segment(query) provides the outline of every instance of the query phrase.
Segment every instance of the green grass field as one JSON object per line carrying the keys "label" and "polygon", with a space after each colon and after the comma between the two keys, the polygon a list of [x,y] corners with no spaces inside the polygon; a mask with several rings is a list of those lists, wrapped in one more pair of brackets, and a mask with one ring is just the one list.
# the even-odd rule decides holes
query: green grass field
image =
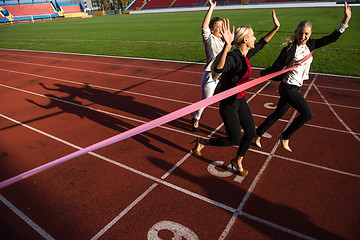
{"label": "green grass field", "polygon": [[[0,26],[0,48],[39,50],[93,54],[163,59],[180,60],[196,62],[205,62],[205,57],[200,28],[205,12],[188,12],[128,15],[117,15],[101,16],[84,19],[67,19],[63,20],[12,25],[8,24]],[[280,30],[260,53],[251,59],[253,67],[266,67],[271,65],[278,55],[282,47],[282,43],[291,35],[300,21],[309,19],[313,25],[313,38],[318,38],[330,33],[336,28],[343,18],[343,7],[336,8],[305,8],[275,9],[281,24]],[[337,42],[315,51],[311,71],[345,75],[360,76],[360,56],[359,52],[360,46],[358,38],[360,33],[360,8],[353,6],[350,26]],[[251,25],[258,39],[267,33],[273,26],[271,15],[271,9],[258,9],[254,10],[227,10],[215,11],[213,15],[230,19],[230,23],[235,26],[242,25]]]}

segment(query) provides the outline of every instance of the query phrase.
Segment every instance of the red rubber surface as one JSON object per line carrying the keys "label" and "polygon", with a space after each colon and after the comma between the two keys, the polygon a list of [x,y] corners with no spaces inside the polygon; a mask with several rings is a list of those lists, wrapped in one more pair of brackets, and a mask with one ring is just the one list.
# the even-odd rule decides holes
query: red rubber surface
{"label": "red rubber surface", "polygon": [[[358,202],[360,194],[359,131],[360,103],[360,82],[359,78],[318,75],[312,74],[310,80],[301,88],[314,112],[314,118],[294,135],[290,143],[293,153],[287,152],[278,145],[277,136],[283,130],[294,113],[292,109],[262,137],[262,149],[251,147],[244,159],[244,166],[250,173],[244,180],[235,176],[227,167],[236,152],[236,147],[205,147],[201,159],[189,154],[196,136],[206,136],[222,123],[216,104],[205,109],[201,123],[201,132],[196,134],[189,131],[190,116],[185,116],[155,129],[95,151],[97,155],[86,154],[0,190],[0,239],[138,239],[170,239],[175,236],[181,236],[185,239],[329,239],[360,239],[360,206]],[[80,147],[85,147],[198,101],[200,96],[200,81],[203,70],[202,64],[82,55],[9,50],[0,50],[0,69],[0,182],[75,151]],[[278,99],[276,82],[268,82],[248,90],[246,96],[254,116],[255,124],[259,125],[272,111]],[[253,79],[259,75],[257,70],[253,70]],[[216,135],[224,135],[222,127]]]}

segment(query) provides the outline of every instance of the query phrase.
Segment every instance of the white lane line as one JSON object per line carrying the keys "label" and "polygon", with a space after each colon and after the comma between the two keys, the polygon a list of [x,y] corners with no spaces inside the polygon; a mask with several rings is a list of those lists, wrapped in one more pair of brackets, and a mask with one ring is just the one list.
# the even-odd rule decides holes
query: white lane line
{"label": "white lane line", "polygon": [[[167,98],[157,96],[153,95],[143,94],[126,90],[118,89],[108,87],[104,87],[99,85],[88,84],[91,86],[102,89],[118,91],[119,92],[123,92],[135,95],[139,95],[164,100],[176,102],[187,104],[192,104],[192,103],[184,101]],[[84,85],[84,83],[76,82],[74,81],[57,78],[51,77],[35,74],[11,70],[0,68],[1,71],[5,71],[13,73],[26,75],[31,76],[59,81],[66,82],[79,85]],[[349,106],[336,104],[329,104],[332,106],[339,107],[356,109],[360,109],[360,107]],[[260,93],[258,93],[259,96],[265,96],[275,98],[279,99],[279,95],[272,95]],[[308,101],[309,103],[324,104],[326,104],[322,102],[312,101]],[[338,88],[341,90],[348,91],[355,91],[352,89]],[[250,94],[256,94],[258,94],[253,92],[249,91],[246,91]],[[209,108],[218,109],[217,107],[209,106],[208,105]],[[200,85],[194,85],[191,87],[200,87]],[[269,80],[267,85],[271,83]]]}
{"label": "white lane line", "polygon": [[158,183],[154,183],[143,193],[127,207],[118,215],[111,221],[102,229],[94,236],[90,239],[92,240],[96,240],[98,239],[107,231],[114,225],[124,216],[134,207],[142,200],[157,186],[158,186]]}
{"label": "white lane line", "polygon": [[[38,93],[32,92],[25,90],[1,84],[0,85],[0,86],[8,88],[19,91],[38,96],[69,104],[79,107],[80,107],[95,111],[109,115],[125,119],[144,124],[148,122],[144,121],[133,118],[118,114],[99,109],[70,102],[60,99],[48,96],[43,95]],[[158,127],[160,128],[172,131],[195,137],[198,137],[198,135],[184,131],[168,127],[162,125]]]}
{"label": "white lane line", "polygon": [[[19,91],[38,96],[54,100],[59,101],[70,104],[75,106],[84,108],[99,112],[113,116],[129,120],[143,124],[148,122],[140,120],[134,118],[128,117],[110,112],[82,105],[81,105],[63,100],[51,97],[21,89],[1,84],[0,85],[1,86]],[[201,137],[201,136],[185,131],[179,130],[164,126],[159,126],[159,128],[165,129],[171,131],[187,135],[194,137]],[[348,134],[350,133],[348,131],[340,130],[329,128],[318,126],[313,125],[309,125],[307,126],[311,126],[315,128],[320,128],[325,129],[331,131],[335,131]],[[223,123],[221,123],[215,130],[208,135],[209,138],[213,135],[223,127]],[[249,149],[249,151],[257,152],[263,154],[268,155],[268,153],[264,153],[258,150],[254,149]],[[285,121],[288,123],[291,121],[287,120]],[[360,135],[359,132],[355,134]],[[335,172],[338,170],[332,170]],[[345,175],[347,175],[352,173],[348,173]],[[293,161],[297,161],[299,160],[295,160]],[[305,161],[304,164],[306,164]]]}
{"label": "white lane line", "polygon": [[318,85],[317,83],[317,87],[322,88],[330,89],[334,90],[347,91],[360,92],[360,90],[356,89],[341,88],[339,87],[333,87],[322,85]]}
{"label": "white lane line", "polygon": [[[352,177],[360,178],[360,175],[358,174],[351,173],[335,169],[319,165],[307,162],[304,162],[304,161],[291,158],[282,156],[276,154],[272,154],[273,157],[275,157],[288,161],[293,162],[304,165],[309,166],[320,169],[336,173]],[[269,156],[271,155],[271,153],[258,150],[259,149],[249,149],[249,151],[257,153],[262,155]],[[234,147],[236,147],[235,145]]]}
{"label": "white lane line", "polygon": [[[139,120],[134,118],[128,117],[110,112],[86,106],[81,105],[74,103],[51,97],[21,89],[1,84],[0,85],[1,86],[19,91],[38,96],[59,101],[73,105],[78,107],[82,107],[88,109],[106,114],[117,117],[129,120],[140,123],[146,123],[145,121]],[[159,128],[165,129],[171,131],[195,137],[199,137],[201,136],[185,131],[183,131],[164,126],[159,126]],[[335,131],[344,133],[349,134],[349,132],[348,131],[340,130],[329,128],[318,126],[312,125],[308,125],[316,128],[320,128],[325,129],[331,131]],[[210,137],[223,127],[223,123],[221,123],[215,130],[208,135],[208,137]],[[260,151],[253,149],[248,149],[251,151],[256,152],[260,152]],[[288,122],[289,124],[289,120],[282,120]],[[360,135],[358,132],[357,135]]]}
{"label": "white lane line", "polygon": [[0,201],[2,202],[19,217],[32,228],[44,238],[48,240],[54,240],[54,238],[44,230],[28,217],[21,211],[17,208],[4,197],[0,194]]}
{"label": "white lane line", "polygon": [[[9,52],[19,52],[40,53],[47,53],[59,55],[67,55],[84,56],[97,57],[101,58],[102,57],[106,58],[123,59],[140,60],[144,61],[159,62],[176,63],[189,64],[194,64],[205,65],[205,63],[198,62],[182,61],[177,60],[155,59],[150,58],[130,57],[117,56],[101,55],[92,54],[78,53],[59,52],[51,51],[30,50],[20,49],[14,49],[0,48],[0,50],[5,50]],[[310,75],[328,76],[332,77],[347,78],[360,79],[360,77],[356,76],[344,75],[330,74],[324,73],[310,72]],[[253,67],[251,68],[255,69],[260,70],[265,68]],[[347,49],[350,51],[358,51],[358,49]]]}
{"label": "white lane line", "polygon": [[[169,98],[161,97],[155,95],[151,95],[147,94],[134,92],[126,90],[118,89],[109,87],[99,86],[101,85],[88,84],[88,86],[100,89],[110,90],[111,91],[115,91],[119,93],[126,93],[134,95],[140,95],[138,96],[153,98],[168,101],[186,104],[187,105],[193,104],[192,102],[188,102]],[[5,71],[17,74],[19,74],[48,79],[56,81],[64,82],[73,84],[78,85],[84,86],[84,83],[68,80],[57,78],[40,75],[17,71],[9,70],[0,68],[0,71]],[[209,108],[218,109],[217,107],[209,106],[208,105]],[[197,86],[200,87],[200,85]]]}
{"label": "white lane line", "polygon": [[[133,207],[150,192],[155,188],[157,184],[161,184],[168,187],[200,200],[233,213],[239,214],[238,210],[225,204],[221,203],[198,194],[188,190],[167,182],[163,180],[145,173],[113,160],[93,152],[89,152],[88,154],[93,156],[129,171],[153,181],[156,182],[151,186],[132,203],[125,209],[112,221],[108,224],[93,237],[99,236],[99,237],[103,234],[110,228],[128,212]],[[67,145],[79,150],[83,148],[71,143],[49,134],[20,122],[4,115],[0,114],[0,116],[8,120],[16,123],[20,125],[43,135]],[[292,230],[288,229],[282,226],[279,230],[286,230],[289,234],[296,233]],[[260,223],[267,222],[259,218],[253,220],[257,221],[261,220]],[[163,177],[167,175],[167,173],[164,174]],[[276,226],[276,224],[272,224],[272,226]],[[180,162],[185,159],[184,157]],[[190,153],[186,154],[190,156]],[[167,171],[171,173],[171,170]]]}
{"label": "white lane line", "polygon": [[273,157],[275,157],[286,160],[287,161],[298,163],[304,165],[310,166],[315,168],[322,169],[328,171],[333,172],[344,175],[351,177],[353,177],[360,178],[360,175],[347,172],[335,169],[334,169],[319,165],[306,162],[305,162],[298,160],[289,158],[274,154]]}
{"label": "white lane line", "polygon": [[[155,183],[151,186],[134,201],[117,216],[111,221],[93,237],[91,240],[96,240],[102,236],[102,235],[114,225],[124,216],[134,207],[142,200],[153,190],[158,186],[158,183]],[[191,156],[191,150],[190,152],[186,154],[184,158],[183,158],[161,177],[163,180],[168,176],[179,166],[189,157]]]}
{"label": "white lane line", "polygon": [[[41,58],[43,59],[67,61],[67,62],[72,61],[76,62],[77,64],[81,62],[82,63],[91,63],[99,65],[123,66],[128,67],[140,69],[154,69],[154,70],[170,72],[170,73],[175,72],[184,73],[203,74],[203,70],[201,71],[194,71],[182,70],[182,68],[186,68],[185,62],[183,67],[169,69],[169,68],[158,67],[154,67],[141,65],[132,65],[124,63],[115,63],[107,62],[95,61],[78,59],[74,59],[57,57],[53,57],[35,56],[19,54],[7,53],[7,55],[9,55],[19,57]],[[190,64],[197,64],[195,63],[187,63]]]}
{"label": "white lane line", "polygon": [[250,214],[248,214],[244,212],[242,212],[241,216],[243,216],[252,220],[263,224],[271,227],[275,229],[280,230],[291,235],[304,239],[309,240],[316,240],[316,238],[313,238],[304,234],[298,232],[284,227],[268,221],[257,217]]}
{"label": "white lane line", "polygon": [[[97,239],[103,234],[112,226],[118,221],[132,208],[152,190],[156,187],[157,184],[153,184],[150,188],[141,195],[114,219],[108,224],[99,232],[95,235],[93,239]],[[158,180],[159,183],[161,183],[169,187],[182,192],[199,199],[204,201],[223,208],[234,213],[236,210],[230,207],[224,207],[227,205],[220,204],[220,206],[216,202],[196,194],[195,195],[191,192],[175,186],[171,184],[166,184],[162,181]],[[23,126],[48,137],[67,145],[77,149],[81,149],[82,148],[75,145],[56,137],[34,128],[5,116],[1,114],[0,115],[7,119]],[[155,181],[158,179],[149,175],[141,173],[141,172],[128,167],[124,165],[94,153],[90,152],[89,154],[93,155],[97,157],[113,164],[121,167],[145,177],[149,178]],[[253,220],[255,220],[261,223],[264,223],[270,226],[275,227],[278,229],[294,235],[299,237],[304,236],[294,231],[277,225],[258,218]],[[162,178],[166,178],[173,170],[175,168],[171,168]],[[188,153],[177,165],[178,166],[189,156],[192,154]],[[309,238],[304,237],[308,240]]]}
{"label": "white lane line", "polygon": [[[260,222],[267,222],[265,220],[261,220],[260,218]],[[249,216],[251,216],[250,214]],[[254,218],[256,218],[255,216]],[[245,213],[244,212],[244,214],[245,214]],[[259,221],[259,220],[258,219],[258,221]],[[281,227],[281,226],[280,225],[280,227]],[[286,229],[286,228],[285,227],[285,229]],[[291,230],[290,229],[290,231],[291,231]]]}
{"label": "white lane line", "polygon": [[161,59],[142,58],[138,57],[127,57],[119,56],[99,55],[94,54],[76,53],[60,52],[48,51],[32,50],[16,49],[12,49],[0,48],[0,50],[4,50],[12,52],[18,51],[21,52],[40,53],[47,53],[65,55],[87,56],[95,57],[99,57],[99,58],[103,57],[107,58],[124,59],[139,60],[155,62],[156,62],[178,63],[193,64],[205,65],[205,63],[194,62],[186,61],[169,60]]}
{"label": "white lane line", "polygon": [[314,86],[315,88],[320,95],[323,100],[329,108],[331,111],[342,125],[347,129],[349,133],[354,136],[356,140],[360,141],[360,139],[352,130],[340,117],[336,112],[330,105],[326,99],[319,90],[315,84]]}
{"label": "white lane line", "polygon": [[[330,103],[332,104],[329,105],[333,106],[347,108],[358,109],[359,111],[360,107],[344,105]],[[261,96],[265,96],[267,97],[276,98],[278,101],[279,97],[278,95],[273,95],[261,93],[257,95]],[[308,100],[309,103],[314,103],[324,105],[326,104],[324,102],[320,102],[316,101]],[[248,92],[248,93],[253,94],[254,94],[253,92],[249,91]],[[346,90],[348,89],[344,89],[342,90]],[[347,91],[351,91],[350,89]]]}
{"label": "white lane line", "polygon": [[[246,203],[249,198],[253,192],[262,175],[273,157],[273,155],[277,149],[280,144],[280,141],[277,141],[270,154],[267,158],[251,184],[241,202],[238,207],[236,212],[233,215],[224,230],[222,234],[220,235],[219,240],[224,240],[229,233],[235,223],[236,218],[237,219],[238,215],[242,215],[242,210]],[[305,94],[304,93],[304,97],[305,99],[312,86],[316,78],[316,76],[315,76]],[[287,128],[296,116],[297,112],[295,110],[289,122],[286,126],[285,129]]]}
{"label": "white lane line", "polygon": [[95,71],[87,69],[74,68],[66,67],[54,66],[45,64],[27,63],[29,62],[14,61],[0,58],[0,61],[8,62],[12,63],[21,64],[25,64],[33,66],[37,66],[49,68],[53,68],[66,70],[71,71],[76,71],[89,73],[96,74],[114,76],[121,77],[138,79],[143,80],[153,81],[180,85],[192,86],[196,87],[198,86],[197,84],[185,83],[167,80],[165,80],[154,78],[142,77],[131,75],[113,73],[109,72],[99,71]]}
{"label": "white lane line", "polygon": [[[293,230],[288,230],[291,232]],[[210,201],[211,203],[211,200]]]}
{"label": "white lane line", "polygon": [[[208,198],[188,190],[167,182],[160,178],[160,179],[149,174],[145,173],[123,164],[93,152],[89,152],[88,154],[96,157],[117,166],[129,171],[146,178],[153,181],[164,185],[193,197],[221,208],[234,213],[237,209],[235,209],[224,204]],[[83,148],[64,140],[47,133],[35,128],[4,115],[0,113],[0,116],[8,120],[27,128],[38,133],[69,146],[79,150],[83,149]],[[167,175],[173,169],[170,169],[163,177]],[[192,154],[188,153],[189,157]],[[185,158],[182,159],[185,160]]]}
{"label": "white lane line", "polygon": [[[121,93],[125,93],[146,97],[158,99],[172,102],[181,103],[187,105],[194,104],[191,102],[187,102],[179,100],[169,98],[165,98],[153,95],[144,94],[130,91],[107,87],[104,87],[99,85],[95,85],[89,84],[90,87],[114,91]],[[27,73],[16,71],[9,70],[0,68],[0,71],[5,71],[17,74],[29,75],[30,76],[48,79],[52,80],[57,81],[65,82],[78,85],[84,85],[84,83],[83,83],[67,80],[51,77],[44,76],[35,74]],[[304,125],[316,128],[325,129],[331,131],[335,131],[345,133],[349,133],[348,131],[319,126],[310,124],[306,124]],[[350,106],[345,106],[334,104],[330,105],[335,106],[347,108],[355,108]],[[223,125],[223,124],[216,128],[210,136],[211,136],[217,132]],[[256,114],[253,113],[253,116],[262,118],[266,118],[267,116],[260,115]],[[208,108],[214,109],[218,109],[220,108],[216,107],[210,105]],[[112,113],[108,113],[108,114],[126,118],[126,117],[118,115]],[[263,95],[265,94],[261,94],[259,91],[256,93],[252,93],[255,94],[264,96]],[[280,119],[278,120],[284,122],[289,122],[288,120]],[[16,88],[11,88],[13,89],[21,91],[26,91],[24,90],[18,89]],[[44,97],[44,95],[34,94],[36,95]],[[189,135],[196,136],[193,134],[187,134]],[[321,104],[326,104],[324,103],[323,103],[315,102]],[[270,96],[273,97],[277,97],[278,99],[278,96]],[[360,135],[360,132],[355,134]],[[269,82],[265,85],[267,86],[270,82]],[[307,102],[311,102],[313,101],[309,101]],[[139,120],[135,120],[133,121],[137,121]],[[5,86],[7,85],[2,85]],[[32,92],[27,92],[30,93]],[[100,111],[102,110],[97,110]]]}

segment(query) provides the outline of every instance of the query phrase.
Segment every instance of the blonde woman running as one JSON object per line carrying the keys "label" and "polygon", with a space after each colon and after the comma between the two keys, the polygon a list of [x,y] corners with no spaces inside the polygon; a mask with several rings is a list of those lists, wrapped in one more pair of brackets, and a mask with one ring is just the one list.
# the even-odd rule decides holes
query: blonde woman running
{"label": "blonde woman running", "polygon": [[[313,58],[312,57],[289,72],[279,76],[280,82],[278,91],[280,96],[276,109],[256,130],[255,144],[261,148],[261,136],[279,119],[292,107],[297,110],[299,114],[285,131],[279,135],[280,143],[285,150],[292,152],[292,150],[289,145],[289,140],[292,135],[308,121],[313,118],[313,113],[309,105],[298,89],[303,85],[303,80],[308,80],[310,67]],[[303,21],[299,23],[294,34],[292,36],[286,47],[283,48],[277,59],[271,67],[261,72],[261,75],[266,75],[280,70],[287,66],[292,66],[316,49],[322,47],[338,40],[341,35],[348,26],[348,23],[351,17],[351,10],[346,1],[344,7],[344,17],[340,25],[336,28],[334,32],[319,39],[311,39],[310,37],[312,33],[312,24],[308,21]]]}
{"label": "blonde woman running", "polygon": [[[253,29],[249,26],[241,26],[236,28],[234,33],[234,28],[230,32],[229,20],[223,22],[222,30],[221,30],[225,43],[223,51],[219,54],[214,67],[214,74],[222,74],[220,78],[221,84],[220,91],[224,91],[244,83],[248,81],[251,73],[251,65],[249,59],[261,50],[279,29],[280,24],[273,9],[272,16],[275,27],[255,44],[256,38]],[[206,145],[219,146],[226,146],[239,145],[238,150],[235,156],[231,161],[232,167],[237,169],[238,174],[245,177],[249,172],[243,168],[242,161],[255,135],[255,127],[253,117],[245,98],[245,91],[243,91],[220,101],[220,107],[219,111],[225,127],[227,137],[223,137],[207,139],[198,138],[195,146],[192,151],[197,156],[201,156],[201,151]],[[232,42],[236,48],[230,52]],[[244,131],[244,134],[241,138],[241,127]]]}

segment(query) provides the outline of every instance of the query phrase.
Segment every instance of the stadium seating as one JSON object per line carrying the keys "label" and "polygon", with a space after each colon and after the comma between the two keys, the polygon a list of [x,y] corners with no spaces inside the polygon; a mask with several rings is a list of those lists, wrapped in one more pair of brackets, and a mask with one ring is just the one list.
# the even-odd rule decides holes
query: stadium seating
{"label": "stadium seating", "polygon": [[83,11],[80,4],[69,4],[65,5],[60,5],[60,6],[64,13],[74,13],[83,12]]}
{"label": "stadium seating", "polygon": [[204,0],[176,0],[172,5],[171,7],[193,7],[202,6],[208,1]]}
{"label": "stadium seating", "polygon": [[9,17],[12,17],[7,10],[3,9],[0,5],[0,23],[5,23],[9,21]]}
{"label": "stadium seating", "polygon": [[3,16],[4,15],[0,14],[0,23],[3,23],[8,22],[8,18]]}
{"label": "stadium seating", "polygon": [[150,0],[150,1],[146,3],[142,9],[147,9],[162,8],[166,8],[170,6],[170,4],[175,0]]}
{"label": "stadium seating", "polygon": [[[148,9],[165,8],[186,7],[194,7],[205,6],[207,2],[207,0],[150,0],[147,2],[142,1],[144,0],[134,0],[129,6],[126,10],[135,10]],[[244,2],[248,3],[250,1],[248,0],[217,0],[217,4],[220,5],[240,4],[244,4]],[[257,0],[260,1],[268,1],[266,0]],[[289,0],[285,0],[283,1],[287,1]]]}
{"label": "stadium seating", "polygon": [[77,4],[72,4],[60,5],[60,7],[63,13],[65,18],[70,18],[79,17],[84,18],[88,17],[92,17],[92,15],[90,15],[87,13],[85,13],[83,8],[81,4],[79,3]]}
{"label": "stadium seating", "polygon": [[52,4],[53,3],[39,3],[35,4],[25,4],[7,5],[3,5],[2,8],[7,11],[13,16],[14,20],[14,21],[39,19],[42,18],[53,18],[58,17],[60,16],[58,12],[57,12]]}
{"label": "stadium seating", "polygon": [[141,10],[142,6],[147,2],[145,2],[142,0],[137,0],[133,2],[131,6],[129,6],[127,10]]}

